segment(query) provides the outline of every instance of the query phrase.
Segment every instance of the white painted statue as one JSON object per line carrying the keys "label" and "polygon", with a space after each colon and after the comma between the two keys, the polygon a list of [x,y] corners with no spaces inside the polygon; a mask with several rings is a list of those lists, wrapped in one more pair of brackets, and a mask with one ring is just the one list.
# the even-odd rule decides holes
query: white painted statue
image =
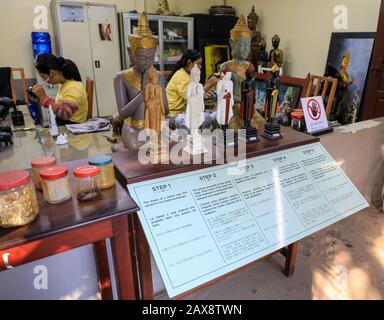
{"label": "white painted statue", "polygon": [[187,99],[186,116],[185,120],[186,126],[190,129],[190,133],[193,134],[195,133],[205,120],[204,112],[205,108],[204,101],[204,90],[203,86],[200,82],[200,76],[201,72],[195,63],[190,74],[192,82],[188,85],[187,92]]}
{"label": "white painted statue", "polygon": [[190,133],[187,137],[187,145],[184,149],[186,152],[192,155],[196,155],[208,152],[207,151],[204,146],[203,139],[198,130],[200,126],[201,126],[205,119],[204,110],[205,110],[204,99],[204,90],[203,85],[199,83],[201,73],[199,68],[195,64],[191,71],[190,75],[192,80],[187,89],[187,106],[185,120],[186,125],[189,129]]}
{"label": "white painted statue", "polygon": [[231,79],[232,72],[227,72],[222,74],[222,78],[217,84],[217,120],[218,124],[223,128],[221,129],[227,129],[231,118],[233,117],[233,107],[234,103],[233,90],[233,83]]}

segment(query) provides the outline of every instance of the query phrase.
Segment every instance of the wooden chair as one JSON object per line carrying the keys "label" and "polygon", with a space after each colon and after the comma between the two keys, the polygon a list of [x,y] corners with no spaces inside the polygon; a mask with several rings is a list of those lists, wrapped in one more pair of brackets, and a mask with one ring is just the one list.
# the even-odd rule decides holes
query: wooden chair
{"label": "wooden chair", "polygon": [[17,88],[14,76],[14,73],[18,72],[20,73],[20,77],[22,88],[23,95],[24,99],[24,101],[27,105],[29,102],[28,95],[26,91],[27,89],[26,80],[25,75],[24,68],[20,67],[14,68],[12,66],[11,71],[11,78],[10,80],[12,95],[13,100],[16,105],[17,101]]}
{"label": "wooden chair", "polygon": [[[306,94],[306,97],[317,96],[321,95],[325,105],[326,102],[325,110],[328,121],[329,119],[332,108],[333,103],[335,94],[337,88],[338,80],[334,78],[330,77],[311,75],[309,81],[309,83]],[[321,89],[321,94],[319,93]]]}
{"label": "wooden chair", "polygon": [[92,118],[93,108],[94,87],[94,81],[88,77],[86,79],[86,89],[88,101],[88,109],[87,120]]}

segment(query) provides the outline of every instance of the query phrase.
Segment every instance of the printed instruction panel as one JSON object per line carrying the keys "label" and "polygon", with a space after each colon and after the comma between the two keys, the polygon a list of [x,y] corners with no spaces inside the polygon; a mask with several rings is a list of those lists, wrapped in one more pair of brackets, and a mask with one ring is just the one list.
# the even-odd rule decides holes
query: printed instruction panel
{"label": "printed instruction panel", "polygon": [[141,209],[139,217],[169,296],[174,297],[241,267],[309,235],[367,207],[368,203],[337,164],[319,142],[308,145],[249,159],[239,162],[129,185],[129,192]]}

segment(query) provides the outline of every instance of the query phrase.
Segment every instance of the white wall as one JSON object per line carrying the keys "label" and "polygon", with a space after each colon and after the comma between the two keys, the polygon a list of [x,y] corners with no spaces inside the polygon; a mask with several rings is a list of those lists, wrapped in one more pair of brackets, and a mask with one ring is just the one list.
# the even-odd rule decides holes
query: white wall
{"label": "white wall", "polygon": [[[250,0],[228,0],[228,5],[235,6],[237,13],[248,15],[253,4],[260,18],[259,23],[259,30],[267,41],[267,50],[271,50],[271,37],[277,33],[281,38],[281,47],[284,51],[286,64],[285,73],[294,76],[304,77],[309,72],[316,74],[323,74],[325,66],[331,33],[336,31],[333,25],[334,18],[333,7],[341,4],[347,6],[349,15],[348,32],[376,31],[380,4],[380,0]],[[11,2],[7,0],[0,0],[0,38],[2,42],[0,57],[0,66],[21,66],[25,68],[27,78],[34,77],[30,36],[33,26],[34,15],[33,10],[37,4],[49,6],[50,0],[15,0]],[[216,0],[196,0],[192,1],[178,0],[169,0],[170,10],[178,11],[181,15],[192,13],[208,13],[210,6],[223,3]],[[144,10],[144,0],[93,0],[89,2],[117,4],[117,11]],[[156,11],[158,0],[146,0],[148,13]],[[52,36],[52,24],[49,19],[49,31]]]}
{"label": "white wall", "polygon": [[[259,24],[258,29],[266,39],[268,52],[272,47],[271,41],[273,34],[277,34],[281,37],[280,48],[284,50],[286,66],[284,71],[286,75],[305,77],[308,73],[322,75],[324,71],[332,32],[375,32],[377,28],[380,0],[274,0],[229,0],[228,5],[234,6],[239,14],[249,15],[253,4],[259,17]],[[345,5],[348,10],[348,30],[335,30],[333,24],[335,17],[333,10],[336,5]]]}
{"label": "white wall", "polygon": [[[52,26],[52,22],[50,16],[50,0],[0,0],[0,37],[1,41],[0,66],[25,67],[26,78],[34,78],[32,48],[30,35],[32,31],[38,31],[33,29],[33,22],[35,18],[34,9],[36,5],[44,5],[48,7],[49,19],[48,30],[53,37]],[[193,13],[208,13],[210,6],[218,2],[214,0],[195,0],[191,1],[173,0],[169,0],[170,10],[178,12],[183,15]],[[116,4],[118,11],[125,11],[136,10],[140,12],[144,10],[144,0],[89,0],[88,2],[97,3]],[[158,4],[158,0],[147,0],[147,11],[152,13],[156,11]],[[87,2],[86,0],[76,0],[82,2]]]}

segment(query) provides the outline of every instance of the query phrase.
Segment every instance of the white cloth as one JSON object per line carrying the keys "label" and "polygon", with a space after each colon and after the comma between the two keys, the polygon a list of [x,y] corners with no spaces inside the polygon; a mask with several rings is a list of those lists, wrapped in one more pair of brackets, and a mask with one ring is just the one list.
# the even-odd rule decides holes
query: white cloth
{"label": "white cloth", "polygon": [[79,124],[74,124],[66,125],[66,127],[71,133],[75,134],[88,133],[102,131],[108,131],[110,127],[110,123],[108,119],[100,118],[92,118],[87,121],[87,122]]}
{"label": "white cloth", "polygon": [[[233,116],[233,107],[234,103],[233,92],[233,82],[229,79],[231,79],[231,72],[228,72],[224,75],[222,80],[218,81],[217,86],[217,121],[219,125],[226,125],[230,122],[229,121]],[[224,97],[228,92],[231,93],[230,105],[229,110],[228,119],[228,123],[225,123],[226,113],[226,100]]]}

